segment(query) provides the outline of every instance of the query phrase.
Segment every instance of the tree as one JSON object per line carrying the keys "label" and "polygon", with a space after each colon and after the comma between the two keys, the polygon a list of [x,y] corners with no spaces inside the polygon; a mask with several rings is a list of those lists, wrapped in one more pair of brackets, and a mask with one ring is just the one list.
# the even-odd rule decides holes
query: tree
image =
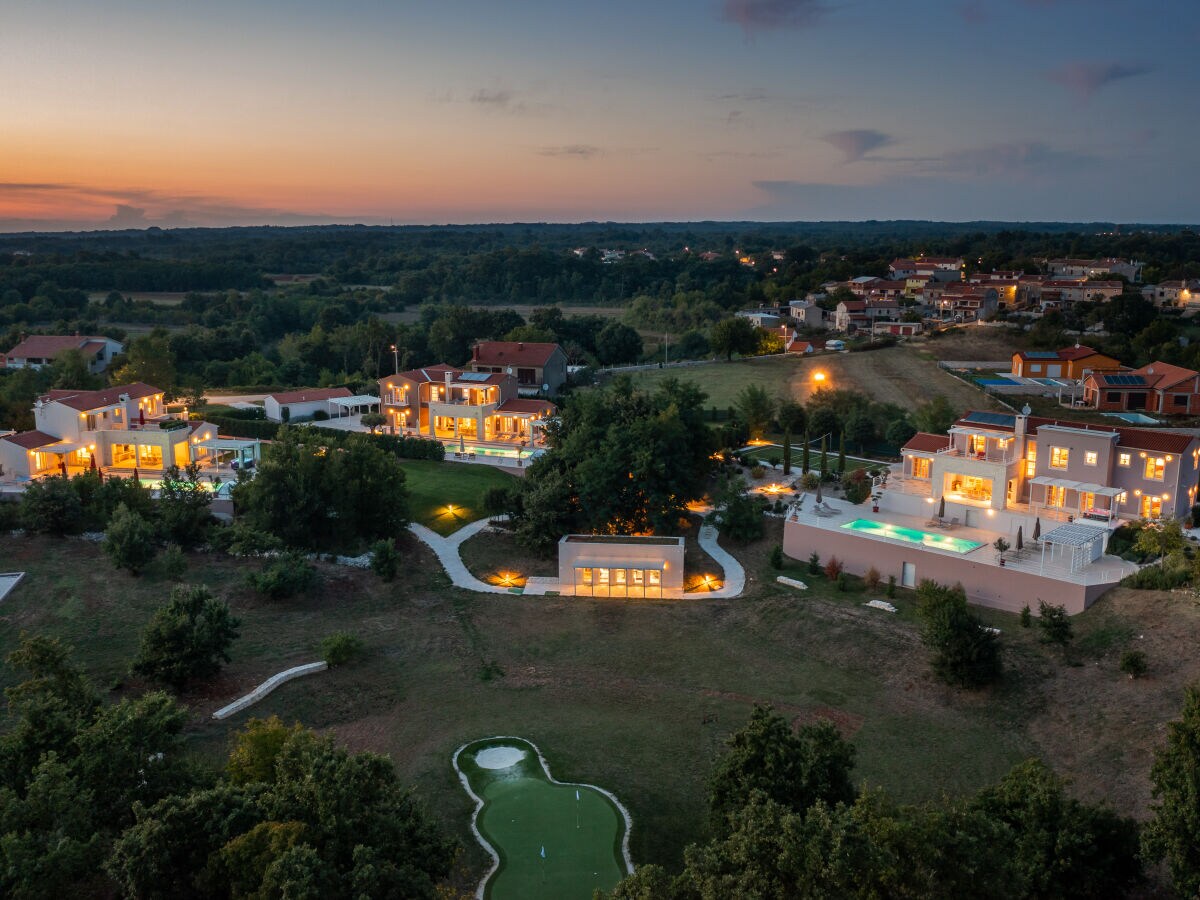
{"label": "tree", "polygon": [[794,433],[806,432],[807,417],[803,406],[789,397],[780,399],[776,413],[776,418],[783,433],[783,475],[790,475],[792,470],[792,441]]}
{"label": "tree", "polygon": [[746,425],[754,439],[761,439],[771,424],[775,413],[775,405],[765,388],[757,384],[749,384],[741,390],[735,399],[735,406],[739,416]]}
{"label": "tree", "polygon": [[1139,678],[1145,674],[1148,668],[1146,654],[1139,650],[1124,650],[1121,655],[1119,661],[1119,670],[1133,679]]}
{"label": "tree", "polygon": [[855,411],[847,420],[845,427],[846,436],[857,445],[860,454],[865,453],[867,444],[875,440],[876,434],[875,425],[869,416],[859,411]]}
{"label": "tree", "polygon": [[1150,521],[1144,522],[1137,532],[1133,550],[1144,557],[1157,557],[1164,563],[1169,554],[1182,549],[1187,543],[1180,523],[1176,520],[1158,522]]}
{"label": "tree", "polygon": [[741,316],[733,316],[721,320],[711,327],[709,341],[714,353],[726,355],[727,361],[731,361],[733,354],[746,355],[754,353],[758,345],[757,329],[749,319]]}
{"label": "tree", "polygon": [[158,609],[143,632],[139,652],[131,668],[133,672],[177,689],[190,681],[210,678],[220,670],[221,663],[231,661],[228,652],[237,635],[241,622],[232,615],[228,603],[214,597],[206,586],[182,585],[173,588],[168,603]]}
{"label": "tree", "polygon": [[1080,899],[1119,895],[1142,878],[1137,823],[1104,807],[1084,804],[1067,795],[1067,784],[1039,760],[1031,759],[1016,766],[997,784],[980,792],[972,806],[1012,832],[1011,858],[1024,885],[1024,896]]}
{"label": "tree", "polygon": [[59,535],[78,532],[82,526],[84,511],[80,496],[67,478],[51,477],[30,482],[21,496],[20,509],[20,519],[24,527],[32,531]]}
{"label": "tree", "polygon": [[146,519],[130,509],[124,504],[120,504],[113,513],[102,546],[105,552],[116,567],[126,569],[135,576],[152,560],[157,552],[155,531],[153,525]]}
{"label": "tree", "polygon": [[943,434],[947,432],[957,418],[957,414],[943,395],[938,394],[928,401],[919,405],[910,416],[912,424],[918,431],[937,434]]}
{"label": "tree", "polygon": [[823,404],[815,407],[810,404],[809,411],[809,428],[815,435],[826,436],[840,430],[841,424],[838,414],[831,406]]}
{"label": "tree", "polygon": [[596,337],[596,354],[602,365],[613,365],[636,362],[640,358],[643,351],[643,342],[637,331],[629,326],[617,321],[611,321],[599,331]]}
{"label": "tree", "polygon": [[709,805],[716,827],[722,831],[753,791],[757,791],[793,812],[802,813],[818,801],[830,804],[852,802],[856,793],[851,780],[855,751],[828,720],[806,725],[794,732],[788,721],[765,706],[756,706],[748,723],[727,739],[725,752],[715,765],[709,779]]}
{"label": "tree", "polygon": [[162,327],[154,329],[151,333],[133,338],[127,343],[125,353],[113,361],[112,381],[116,384],[142,382],[161,389],[168,399],[173,398],[177,383],[175,356],[170,345],[170,334]]}
{"label": "tree", "polygon": [[392,582],[398,573],[400,562],[400,554],[397,552],[394,539],[386,539],[375,542],[371,547],[371,568],[385,582]]}
{"label": "tree", "polygon": [[968,608],[965,594],[961,588],[946,588],[926,579],[918,587],[918,610],[922,623],[922,641],[932,651],[931,668],[940,679],[951,685],[968,688],[976,688],[992,683],[1000,677],[1002,670],[999,644],[996,638]]}
{"label": "tree", "polygon": [[898,447],[903,445],[915,434],[915,430],[906,417],[902,417],[893,420],[888,424],[885,430],[884,437],[888,444]]}
{"label": "tree", "polygon": [[807,425],[803,432],[802,463],[802,474],[807,475],[810,469],[810,433]]}
{"label": "tree", "polygon": [[730,479],[720,492],[719,502],[721,507],[716,516],[723,534],[735,541],[745,544],[762,536],[764,528],[763,509],[760,501],[744,492],[740,479]]}
{"label": "tree", "polygon": [[1156,802],[1152,807],[1153,817],[1146,826],[1143,843],[1148,859],[1157,860],[1166,859],[1177,893],[1190,897],[1200,894],[1200,684],[1186,688],[1181,718],[1168,724],[1166,743],[1157,749],[1151,771],[1152,794]]}
{"label": "tree", "polygon": [[819,471],[821,479],[825,479],[829,475],[827,452],[827,436],[823,434],[821,438],[819,458]]}
{"label": "tree", "polygon": [[1047,604],[1043,601],[1039,601],[1039,614],[1038,625],[1040,632],[1040,640],[1044,643],[1051,643],[1065,648],[1073,637],[1073,628],[1064,606],[1054,606]]}
{"label": "tree", "polygon": [[192,463],[182,470],[174,465],[165,471],[161,482],[158,502],[155,509],[164,534],[167,538],[183,547],[189,547],[203,542],[212,521],[211,508],[213,494],[201,481],[198,463]]}
{"label": "tree", "polygon": [[837,471],[839,475],[844,475],[846,467],[846,454],[845,450],[846,434],[845,427],[839,431],[838,444],[838,454]]}
{"label": "tree", "polygon": [[360,421],[363,427],[368,428],[372,434],[378,433],[380,429],[387,425],[387,417],[381,413],[366,413],[361,416]]}
{"label": "tree", "polygon": [[90,390],[97,389],[103,385],[103,378],[91,372],[88,361],[79,349],[72,348],[60,352],[54,357],[53,364],[54,380],[52,386],[57,389],[80,390]]}

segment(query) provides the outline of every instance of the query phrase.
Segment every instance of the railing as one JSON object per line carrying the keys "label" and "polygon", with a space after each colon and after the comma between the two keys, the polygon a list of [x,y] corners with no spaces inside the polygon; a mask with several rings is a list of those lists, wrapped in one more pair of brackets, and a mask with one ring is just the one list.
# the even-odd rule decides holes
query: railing
{"label": "railing", "polygon": [[1015,451],[1011,451],[1000,454],[990,451],[981,454],[963,449],[952,445],[935,452],[939,455],[944,455],[980,461],[1002,463],[1007,465],[1017,461],[1019,457]]}

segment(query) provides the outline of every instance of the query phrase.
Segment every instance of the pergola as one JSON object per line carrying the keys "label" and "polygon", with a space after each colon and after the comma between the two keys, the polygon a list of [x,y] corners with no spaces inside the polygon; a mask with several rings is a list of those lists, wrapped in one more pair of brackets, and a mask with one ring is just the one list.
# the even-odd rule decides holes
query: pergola
{"label": "pergola", "polygon": [[239,467],[244,466],[250,461],[258,462],[260,455],[261,441],[250,439],[222,438],[213,438],[197,442],[192,445],[193,459],[195,449],[204,449],[214,453],[227,452],[232,452],[236,454],[236,461]]}
{"label": "pergola", "polygon": [[1057,558],[1062,562],[1066,562],[1070,572],[1077,573],[1085,566],[1099,558],[1102,553],[1109,533],[1107,529],[1097,526],[1074,523],[1060,526],[1041,536],[1042,553],[1041,566],[1045,567],[1048,549],[1051,563]]}
{"label": "pergola", "polygon": [[[1124,489],[1093,483],[1087,483],[1045,476],[1038,476],[1030,480],[1030,485],[1040,485],[1044,488],[1055,487],[1076,492],[1075,509],[1079,514],[1108,512],[1107,518],[1111,519],[1114,513],[1113,504],[1113,499],[1124,493]],[[1086,510],[1082,508],[1082,498],[1085,493],[1109,498],[1109,505],[1107,510]],[[1034,504],[1031,496],[1031,504],[1046,508],[1051,508],[1046,503]]]}
{"label": "pergola", "polygon": [[327,402],[338,408],[338,416],[352,415],[363,410],[370,412],[372,407],[378,407],[381,401],[379,397],[371,395],[356,395],[348,397],[339,397],[329,398]]}

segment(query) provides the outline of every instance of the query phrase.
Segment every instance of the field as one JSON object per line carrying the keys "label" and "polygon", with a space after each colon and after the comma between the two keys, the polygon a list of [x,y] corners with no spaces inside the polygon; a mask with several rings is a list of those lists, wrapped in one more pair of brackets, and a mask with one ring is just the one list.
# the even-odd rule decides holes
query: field
{"label": "field", "polygon": [[[979,389],[949,374],[910,346],[901,345],[880,350],[845,354],[821,354],[805,357],[797,355],[762,357],[674,369],[652,369],[632,374],[636,382],[651,387],[670,377],[694,381],[709,395],[706,405],[724,408],[734,405],[738,393],[748,384],[759,384],[776,396],[788,394],[805,403],[819,384],[862,391],[876,401],[892,403],[910,410],[939,392],[958,410],[995,407],[995,402]],[[826,381],[818,383],[812,379],[815,372],[825,373]]]}
{"label": "field", "polygon": [[1026,347],[1022,331],[1003,327],[959,326],[938,334],[934,337],[920,338],[912,342],[914,346],[940,360],[1010,360],[1014,353]]}
{"label": "field", "polygon": [[484,513],[479,507],[479,499],[488,488],[510,484],[514,476],[493,466],[448,463],[425,460],[403,460],[402,464],[406,472],[413,521],[423,524],[444,536],[452,533],[462,526],[482,517]]}
{"label": "field", "polygon": [[[1163,723],[1179,713],[1183,685],[1200,677],[1200,660],[1191,651],[1200,636],[1200,607],[1180,595],[1117,590],[1074,622],[1078,637],[1069,658],[1044,648],[1009,615],[984,613],[1002,632],[1009,675],[1002,687],[976,695],[951,691],[930,679],[909,599],[901,595],[898,616],[866,608],[860,584],[841,594],[796,563],[783,572],[810,582],[811,590],[802,593],[776,584],[766,559],[783,525],[771,519],[764,540],[731,549],[747,565],[748,591],[741,599],[690,602],[601,600],[468,594],[452,587],[425,546],[403,540],[404,572],[389,586],[367,572],[321,564],[325,582],[311,596],[279,603],[261,601],[243,586],[244,572],[260,564],[205,554],[191,556],[187,579],[206,583],[231,603],[244,625],[229,667],[209,685],[182,698],[194,712],[187,734],[196,752],[218,760],[247,714],[216,724],[210,713],[278,670],[314,659],[320,638],[343,628],[363,637],[369,652],[360,663],[285,686],[253,709],[335,733],[352,748],[386,752],[465,847],[463,886],[487,866],[466,829],[471,806],[448,763],[461,743],[495,734],[517,734],[535,741],[547,756],[556,779],[597,783],[613,791],[632,813],[634,861],[678,864],[683,846],[703,837],[704,779],[728,732],[746,721],[754,703],[768,703],[796,722],[831,717],[858,746],[857,777],[909,801],[974,791],[1028,755],[1041,755],[1090,799],[1107,798],[1120,810],[1146,815],[1151,748],[1161,740]],[[74,644],[97,684],[120,695],[141,688],[124,675],[144,624],[170,588],[152,572],[138,579],[113,570],[94,543],[15,536],[5,541],[1,568],[29,573],[0,609],[0,654],[11,650],[23,630],[59,636]],[[1117,672],[1116,659],[1126,645],[1146,650],[1151,675],[1135,682]],[[0,667],[0,687],[13,683],[16,674]]]}
{"label": "field", "polygon": [[[497,311],[509,310],[517,313],[527,320],[534,311],[553,305],[557,305],[562,309],[564,316],[596,315],[606,318],[620,319],[628,311],[625,307],[552,304],[537,305],[525,304],[508,305],[508,303],[494,306],[479,306],[475,308]],[[419,307],[414,306],[398,312],[385,313],[379,317],[388,322],[409,324],[419,321],[421,312]]]}

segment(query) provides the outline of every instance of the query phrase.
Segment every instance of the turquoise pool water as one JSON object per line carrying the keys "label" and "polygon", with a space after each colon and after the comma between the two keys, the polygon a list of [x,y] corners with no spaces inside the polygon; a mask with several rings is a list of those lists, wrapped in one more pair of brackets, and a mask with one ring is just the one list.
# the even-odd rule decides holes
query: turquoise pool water
{"label": "turquoise pool water", "polygon": [[857,519],[841,525],[841,528],[862,532],[914,544],[918,544],[931,548],[964,554],[983,546],[980,542],[959,538],[946,534],[937,534],[900,526],[863,519]]}

